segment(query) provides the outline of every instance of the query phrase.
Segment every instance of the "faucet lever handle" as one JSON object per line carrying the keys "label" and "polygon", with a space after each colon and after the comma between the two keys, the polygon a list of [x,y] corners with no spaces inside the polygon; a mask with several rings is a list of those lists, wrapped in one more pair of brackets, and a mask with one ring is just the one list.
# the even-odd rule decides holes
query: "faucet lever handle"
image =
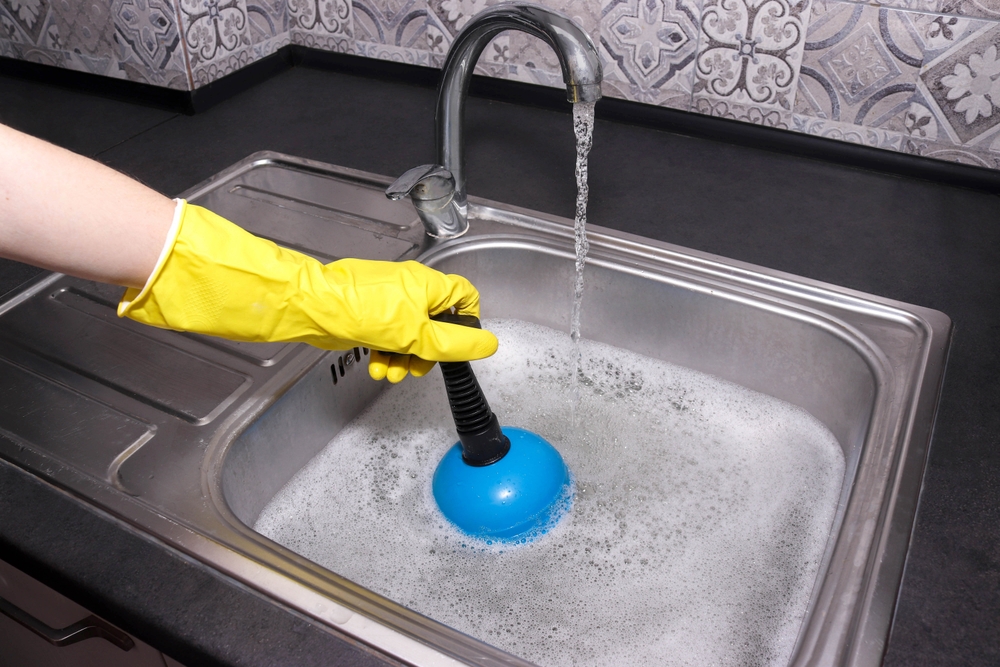
{"label": "faucet lever handle", "polygon": [[386,196],[393,200],[398,200],[408,195],[418,201],[437,200],[452,195],[455,191],[455,180],[451,172],[442,166],[434,164],[428,164],[415,167],[405,172],[391,185],[386,190]]}

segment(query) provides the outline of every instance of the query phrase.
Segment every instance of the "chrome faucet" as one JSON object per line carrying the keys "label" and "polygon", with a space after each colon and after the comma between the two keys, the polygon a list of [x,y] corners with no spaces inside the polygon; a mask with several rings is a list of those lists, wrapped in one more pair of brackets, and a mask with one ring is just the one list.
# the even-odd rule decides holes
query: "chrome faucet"
{"label": "chrome faucet", "polygon": [[443,239],[461,236],[468,230],[468,217],[462,130],[465,101],[472,74],[481,52],[494,37],[506,30],[520,30],[544,40],[556,51],[562,70],[569,102],[597,102],[601,95],[602,68],[596,48],[589,36],[565,15],[533,4],[511,3],[494,6],[475,16],[456,37],[446,58],[436,109],[438,164],[424,165],[408,170],[386,190],[386,195],[395,201],[409,195],[429,236]]}

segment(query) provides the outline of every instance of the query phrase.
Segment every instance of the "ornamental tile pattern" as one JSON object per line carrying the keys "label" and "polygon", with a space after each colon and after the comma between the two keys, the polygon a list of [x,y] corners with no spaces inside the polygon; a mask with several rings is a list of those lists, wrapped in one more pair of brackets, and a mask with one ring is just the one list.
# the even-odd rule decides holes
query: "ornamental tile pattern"
{"label": "ornamental tile pattern", "polygon": [[918,85],[926,105],[939,124],[942,139],[946,137],[954,144],[969,145],[973,144],[992,146],[992,139],[1000,129],[1000,26],[988,22],[974,34],[945,51],[927,63],[920,73]]}
{"label": "ornamental tile pattern", "polygon": [[288,12],[289,26],[292,32],[301,34],[309,33],[326,36],[352,37],[353,11],[351,0],[288,0],[287,4]]}
{"label": "ornamental tile pattern", "polygon": [[700,8],[690,0],[612,0],[604,6],[600,23],[599,47],[605,67],[604,71],[605,87],[610,94],[632,100],[684,109],[690,107],[694,73],[694,61],[698,50]]}
{"label": "ornamental tile pattern", "polygon": [[52,13],[60,40],[61,47],[65,50],[92,56],[110,58],[114,51],[113,37],[114,27],[109,4],[97,1],[83,2],[76,0],[52,0]]}
{"label": "ornamental tile pattern", "polygon": [[346,53],[360,55],[364,55],[353,39],[344,35],[325,35],[302,31],[292,28],[289,34],[290,43],[304,46],[310,48],[339,53]]}
{"label": "ornamental tile pattern", "polygon": [[809,0],[706,0],[700,20],[701,36],[697,60],[694,99],[705,98],[758,107],[791,110],[802,53]]}
{"label": "ornamental tile pattern", "polygon": [[111,5],[111,11],[115,26],[115,40],[119,47],[119,58],[133,57],[150,68],[161,69],[168,68],[175,56],[184,52],[180,47],[180,35],[177,23],[175,8],[163,0],[114,0]]}
{"label": "ornamental tile pattern", "polygon": [[1000,153],[986,149],[956,146],[947,142],[938,142],[906,139],[900,152],[956,163],[994,169],[1000,168]]}
{"label": "ornamental tile pattern", "polygon": [[441,46],[443,39],[439,32],[432,37],[428,35],[427,5],[420,0],[354,0],[352,6],[354,21],[354,36],[357,41],[431,52],[437,45],[437,51],[443,53]]}
{"label": "ornamental tile pattern", "polygon": [[339,17],[343,7],[347,7],[346,14],[350,16],[348,0],[291,0],[287,6],[280,0],[177,0],[179,4],[180,28],[194,88],[205,85],[272,53],[291,41],[290,30],[292,25],[326,28],[333,24],[340,31],[346,25]]}
{"label": "ornamental tile pattern", "polygon": [[247,32],[248,22],[246,0],[179,0],[182,19],[181,27],[193,69],[224,55],[238,51],[241,46],[248,46],[250,42]]}
{"label": "ornamental tile pattern", "polygon": [[[814,0],[795,101],[795,112],[801,115],[875,128],[882,127],[909,107],[916,89],[917,75],[924,59],[925,43],[919,36],[920,32],[911,20],[912,13],[832,0]],[[928,40],[933,43],[932,31],[923,25]]]}
{"label": "ornamental tile pattern", "polygon": [[96,74],[178,89],[187,89],[191,87],[178,34],[175,0],[113,0],[109,2],[76,2],[72,0],[0,0],[0,55]]}
{"label": "ornamental tile pattern", "polygon": [[115,54],[121,74],[129,80],[179,89],[190,89],[192,85],[187,70],[187,66],[178,23],[177,7],[169,0],[113,0],[109,8],[114,26]]}
{"label": "ornamental tile pattern", "polygon": [[786,130],[792,129],[792,113],[783,109],[777,109],[749,104],[741,104],[725,100],[716,100],[706,97],[700,97],[694,101],[692,111],[706,115],[769,127]]}
{"label": "ornamental tile pattern", "polygon": [[[944,160],[1000,169],[1000,0],[775,0],[536,0],[573,18],[594,40],[604,64],[604,95]],[[19,59],[178,89],[195,89],[261,59],[287,44],[439,68],[455,36],[474,15],[504,0],[108,0],[0,0],[0,56]],[[487,46],[477,66],[477,73],[552,86],[563,85],[556,54],[540,40],[520,32],[503,33]]]}
{"label": "ornamental tile pattern", "polygon": [[0,0],[0,37],[15,43],[31,45],[38,45],[48,24],[50,9],[50,0]]}
{"label": "ornamental tile pattern", "polygon": [[934,13],[982,18],[993,20],[1000,20],[1000,0],[940,0],[939,7],[931,11]]}
{"label": "ornamental tile pattern", "polygon": [[920,12],[937,14],[942,13],[951,13],[942,11],[942,7],[949,2],[955,4],[958,0],[885,0],[877,3],[882,6],[892,8],[910,10],[916,12]]}
{"label": "ornamental tile pattern", "polygon": [[247,15],[251,44],[260,44],[271,41],[285,35],[289,32],[289,15],[285,0],[251,0],[247,5],[248,14]]}
{"label": "ornamental tile pattern", "polygon": [[900,133],[880,128],[864,127],[838,121],[797,114],[793,114],[791,127],[794,131],[850,143],[893,151],[901,151],[906,137]]}

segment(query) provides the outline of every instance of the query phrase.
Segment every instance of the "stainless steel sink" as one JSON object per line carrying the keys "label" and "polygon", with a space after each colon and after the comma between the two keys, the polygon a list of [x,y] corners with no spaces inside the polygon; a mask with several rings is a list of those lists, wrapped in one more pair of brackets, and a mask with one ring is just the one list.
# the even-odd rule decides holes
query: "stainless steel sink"
{"label": "stainless steel sink", "polygon": [[[121,290],[55,274],[0,306],[0,456],[46,478],[280,602],[414,665],[515,665],[527,663],[374,594],[265,538],[249,527],[277,491],[385,387],[366,378],[363,349],[326,353],[301,345],[245,344],[151,329],[115,317],[113,306]],[[582,335],[722,378],[800,406],[821,421],[840,442],[847,464],[839,507],[791,665],[878,665],[882,659],[900,583],[950,339],[951,321],[939,312],[872,296],[592,226]],[[571,307],[574,238],[570,221],[471,198],[471,231],[461,239],[431,243],[408,203],[387,201],[381,193],[391,179],[266,152],[250,157],[184,195],[262,235],[327,260],[346,256],[419,260],[444,271],[467,275],[481,291],[484,317],[516,318],[568,331]]]}

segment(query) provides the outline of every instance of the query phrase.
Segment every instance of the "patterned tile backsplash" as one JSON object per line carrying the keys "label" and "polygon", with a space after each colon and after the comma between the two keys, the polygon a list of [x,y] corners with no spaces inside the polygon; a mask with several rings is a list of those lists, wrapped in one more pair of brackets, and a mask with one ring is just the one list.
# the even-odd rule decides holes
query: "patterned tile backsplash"
{"label": "patterned tile backsplash", "polygon": [[[1000,169],[1000,0],[885,0],[868,3],[845,0],[538,0],[574,18],[597,43],[605,70],[604,92],[608,96],[857,143],[893,151]],[[503,0],[0,0],[0,55],[180,90],[196,89],[291,44],[439,68],[454,37],[475,14]],[[562,85],[555,53],[537,39],[521,33],[503,33],[486,49],[476,69],[483,74],[551,86]]]}

